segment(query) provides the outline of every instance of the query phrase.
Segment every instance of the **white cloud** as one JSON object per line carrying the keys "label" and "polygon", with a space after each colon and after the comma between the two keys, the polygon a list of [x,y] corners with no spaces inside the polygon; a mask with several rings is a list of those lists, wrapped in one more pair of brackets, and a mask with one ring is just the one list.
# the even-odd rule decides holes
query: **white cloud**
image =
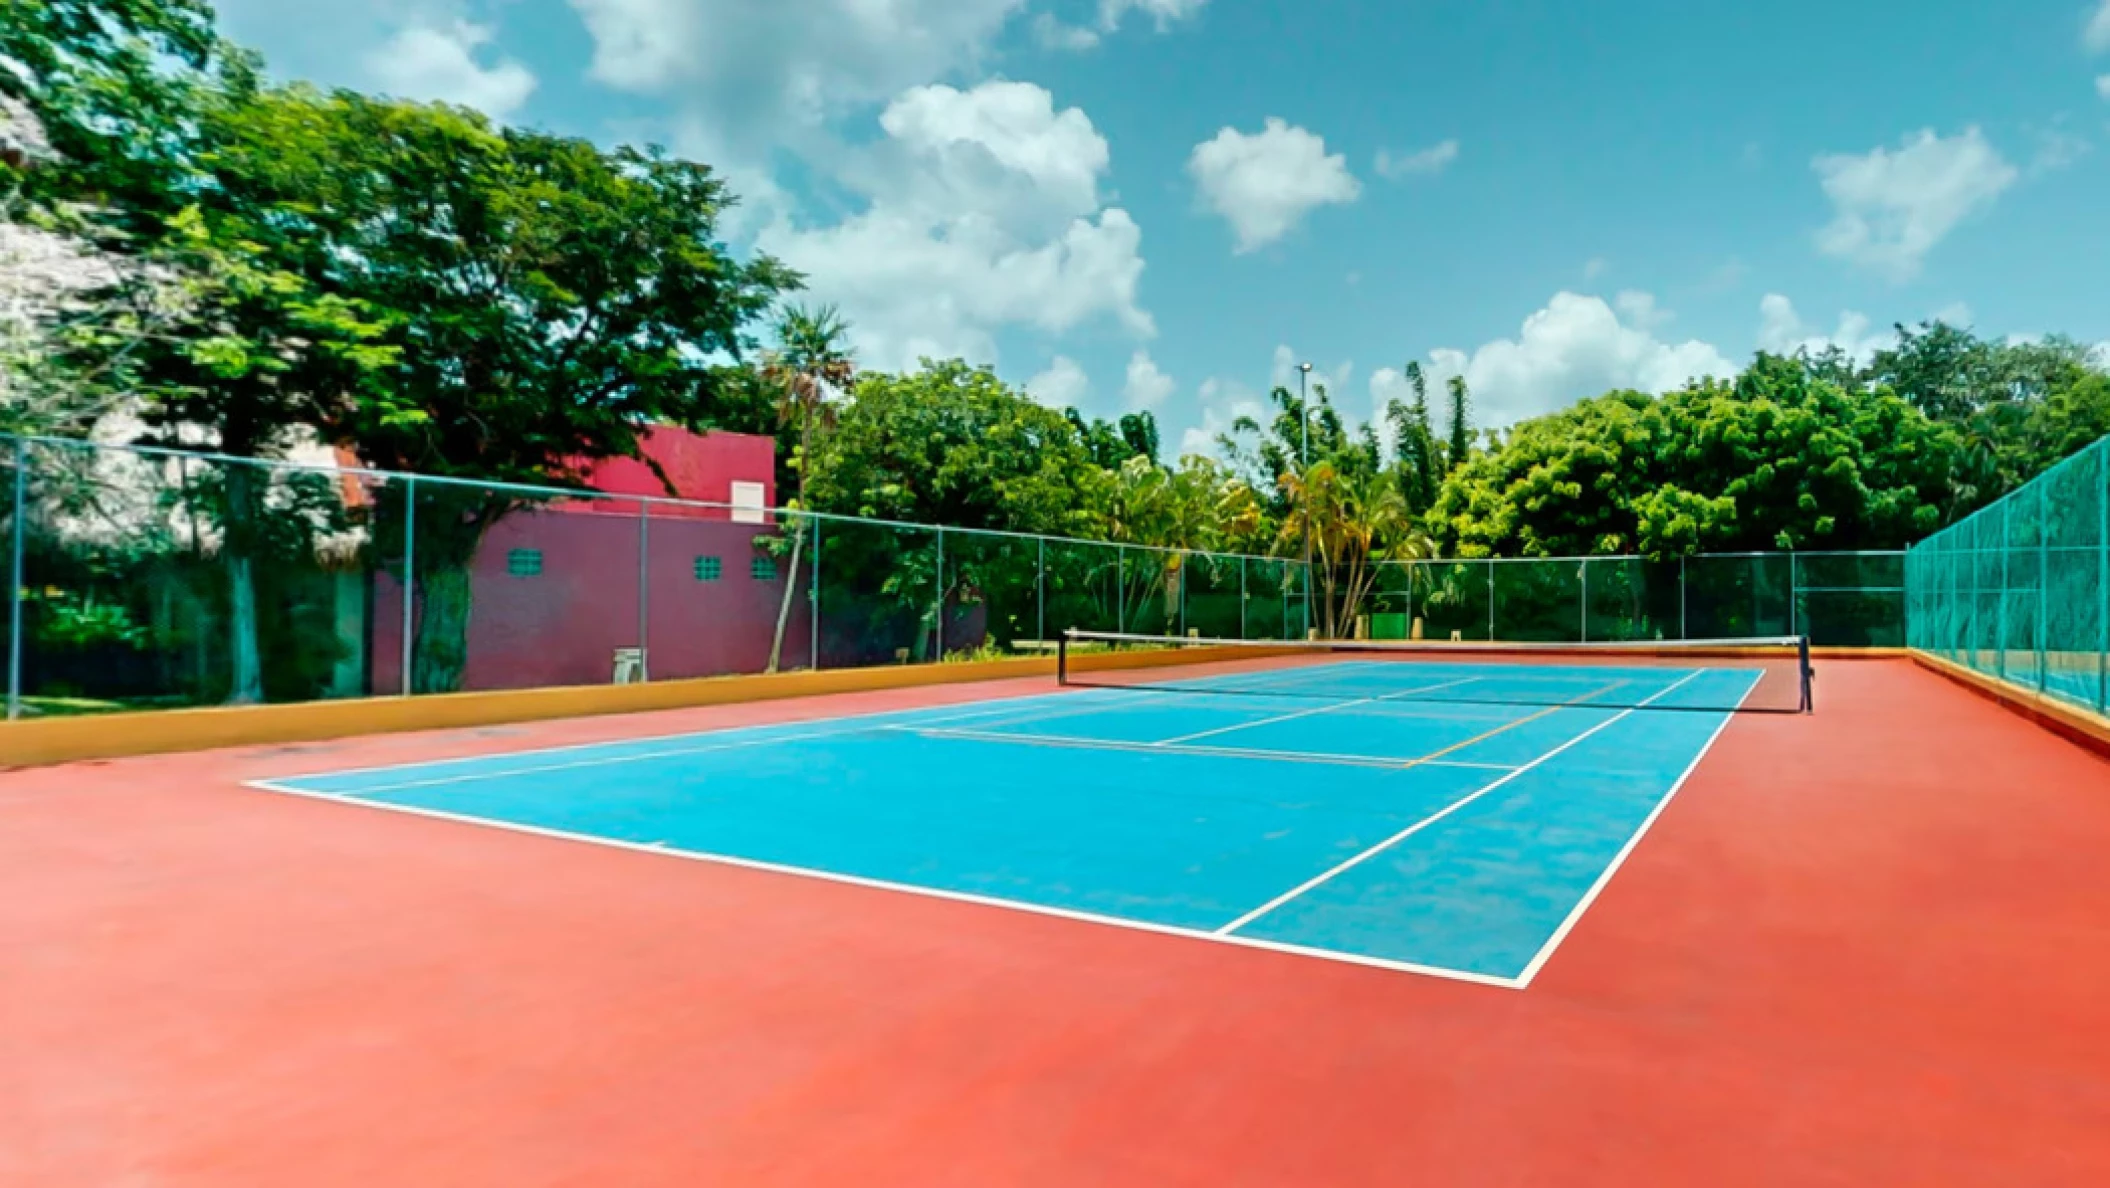
{"label": "white cloud", "polygon": [[1065,356],[1058,355],[1053,358],[1048,369],[1031,378],[1026,385],[1027,392],[1035,401],[1052,408],[1067,408],[1082,407],[1090,396],[1091,386],[1089,378],[1075,361]]}
{"label": "white cloud", "polygon": [[1035,16],[1031,26],[1036,43],[1045,49],[1075,52],[1095,48],[1102,38],[1098,32],[1090,28],[1065,24],[1050,14],[1043,12]]}
{"label": "white cloud", "polygon": [[1153,410],[1161,406],[1175,389],[1175,381],[1159,369],[1147,352],[1139,350],[1134,353],[1127,367],[1124,394],[1128,407],[1134,410]]}
{"label": "white cloud", "polygon": [[1615,295],[1614,306],[1618,310],[1622,322],[1637,329],[1650,332],[1672,320],[1673,316],[1670,312],[1659,307],[1654,296],[1644,291],[1626,290]]}
{"label": "white cloud", "polygon": [[2106,100],[2110,100],[2110,74],[2105,74],[2095,79],[2095,85],[2100,97]]}
{"label": "white cloud", "polygon": [[1817,234],[1821,251],[1902,280],[1915,275],[1927,253],[1967,218],[1990,207],[2019,177],[2019,171],[2005,160],[1975,126],[1952,138],[1941,138],[1929,129],[1906,137],[1895,151],[1880,146],[1864,155],[1839,154],[1816,157],[1813,165],[1835,210],[1834,220]]}
{"label": "white cloud", "polygon": [[757,157],[809,135],[827,120],[975,63],[1024,0],[785,0],[765,4],[747,0],[570,0],[593,40],[592,78],[614,88],[675,99],[691,118],[715,129],[729,148]]}
{"label": "white cloud", "polygon": [[1455,162],[1459,154],[1459,142],[1454,139],[1447,139],[1431,147],[1396,157],[1383,148],[1377,152],[1374,164],[1375,172],[1389,179],[1396,179],[1409,176],[1439,174]]}
{"label": "white cloud", "polygon": [[1495,339],[1470,352],[1447,348],[1431,352],[1430,384],[1437,391],[1450,375],[1463,374],[1472,390],[1476,421],[1483,426],[1502,426],[1561,408],[1578,399],[1621,387],[1661,393],[1702,375],[1724,377],[1735,374],[1736,366],[1712,345],[1695,340],[1675,344],[1657,339],[1650,329],[1665,317],[1645,294],[1629,294],[1621,301],[1624,308],[1647,318],[1648,325],[1627,324],[1603,299],[1563,291],[1525,321],[1518,339]]}
{"label": "white cloud", "polygon": [[2110,51],[2110,0],[2102,0],[2101,5],[2089,21],[2084,30],[2083,37],[2084,47],[2091,52],[2101,52]]}
{"label": "white cloud", "polygon": [[899,369],[927,355],[994,361],[997,328],[1023,324],[1058,333],[1094,319],[1108,319],[1136,338],[1152,337],[1155,323],[1138,302],[1141,231],[1124,209],[1102,205],[1097,183],[1109,160],[1106,144],[1079,109],[1056,111],[1048,92],[1026,83],[991,82],[967,91],[926,86],[903,93],[879,118],[888,137],[843,174],[868,200],[867,209],[833,226],[807,229],[780,217],[757,235],[758,246],[807,274],[814,297],[839,304],[852,323],[852,340],[865,366]]}
{"label": "white cloud", "polygon": [[1211,377],[1201,384],[1199,391],[1200,424],[1186,429],[1182,435],[1179,452],[1182,457],[1190,454],[1217,457],[1222,456],[1215,439],[1220,435],[1229,432],[1234,421],[1241,416],[1265,423],[1267,408],[1258,397],[1239,383]]}
{"label": "white cloud", "polygon": [[496,119],[504,120],[526,103],[538,84],[534,73],[518,62],[506,58],[487,68],[477,60],[477,51],[493,39],[492,29],[460,20],[447,25],[412,24],[368,55],[367,67],[382,89],[401,97],[438,101],[475,108]]}
{"label": "white cloud", "polygon": [[1194,148],[1187,165],[1207,206],[1231,222],[1239,253],[1250,252],[1282,238],[1312,209],[1320,205],[1352,203],[1360,195],[1360,185],[1347,168],[1344,155],[1327,154],[1322,137],[1271,116],[1260,133],[1248,135],[1229,127]]}
{"label": "white cloud", "polygon": [[966,212],[980,212],[1019,232],[1060,228],[1072,218],[1095,211],[1099,207],[1098,180],[1111,163],[1107,144],[1081,109],[1056,111],[1048,91],[1032,84],[996,81],[965,91],[942,85],[913,88],[898,96],[882,113],[879,123],[889,138],[865,169],[877,168],[882,176],[865,180],[885,190],[893,204],[928,217],[947,218]]}
{"label": "white cloud", "polygon": [[1152,18],[1158,31],[1165,31],[1173,23],[1191,17],[1203,7],[1207,0],[1100,0],[1100,23],[1102,28],[1108,31],[1116,30],[1130,11],[1139,12]]}
{"label": "white cloud", "polygon": [[2094,148],[2087,139],[2056,125],[2040,129],[2033,134],[2038,145],[2029,162],[2029,173],[2033,176],[2065,169],[2083,159]]}
{"label": "white cloud", "polygon": [[1835,346],[1859,364],[1866,364],[1876,352],[1895,344],[1895,335],[1887,331],[1873,332],[1870,318],[1856,311],[1843,311],[1833,332],[1825,334],[1804,323],[1788,297],[1772,292],[1760,301],[1760,327],[1757,339],[1758,348],[1779,355],[1790,355],[1802,349],[1817,355]]}

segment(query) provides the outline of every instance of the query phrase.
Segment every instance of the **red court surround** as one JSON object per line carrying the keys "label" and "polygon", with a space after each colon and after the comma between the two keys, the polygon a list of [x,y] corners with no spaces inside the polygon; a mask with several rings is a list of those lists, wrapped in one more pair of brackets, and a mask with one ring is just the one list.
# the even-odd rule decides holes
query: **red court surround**
{"label": "red court surround", "polygon": [[1907,662],[1821,664],[1816,717],[1740,717],[1528,992],[1500,990],[247,791],[239,779],[982,696],[984,686],[0,774],[0,1185],[41,1186],[716,1185],[2101,1185],[2110,1182],[2110,765]]}

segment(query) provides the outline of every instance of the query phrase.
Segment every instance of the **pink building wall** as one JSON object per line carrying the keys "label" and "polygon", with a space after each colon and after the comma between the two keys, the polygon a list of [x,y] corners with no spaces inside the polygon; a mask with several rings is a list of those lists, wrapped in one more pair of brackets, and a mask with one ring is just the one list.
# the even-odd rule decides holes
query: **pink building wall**
{"label": "pink building wall", "polygon": [[[775,577],[755,577],[756,538],[776,535],[775,526],[736,523],[725,510],[580,499],[511,515],[487,532],[472,567],[472,601],[463,689],[487,690],[609,683],[617,649],[643,647],[652,680],[765,671],[788,575],[789,557],[773,558]],[[734,480],[762,483],[767,503],[774,503],[774,442],[761,436],[657,429],[645,444],[683,498],[727,503]],[[371,689],[384,695],[402,688],[402,603],[399,583],[383,573],[374,580],[369,652]],[[784,636],[780,669],[812,667],[811,565],[802,559]],[[611,493],[665,495],[665,486],[643,462],[620,458],[603,463],[592,472],[594,487]],[[539,554],[539,573],[515,573],[514,553]],[[699,580],[698,558],[717,558],[716,580]]]}

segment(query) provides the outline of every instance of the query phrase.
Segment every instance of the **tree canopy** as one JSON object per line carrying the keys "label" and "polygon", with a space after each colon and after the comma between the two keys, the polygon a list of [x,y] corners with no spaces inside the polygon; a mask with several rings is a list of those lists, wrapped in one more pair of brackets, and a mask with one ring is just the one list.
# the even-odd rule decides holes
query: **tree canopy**
{"label": "tree canopy", "polygon": [[1811,374],[1794,361],[1762,355],[1743,376],[1732,382],[1704,380],[1660,397],[1629,391],[1610,393],[1514,427],[1499,448],[1469,460],[1445,482],[1431,517],[1438,539],[1459,556],[1551,556],[1627,552],[1662,558],[1704,551],[1895,548],[1941,525],[1960,443],[1954,431],[1930,421],[1889,390],[1847,390]]}

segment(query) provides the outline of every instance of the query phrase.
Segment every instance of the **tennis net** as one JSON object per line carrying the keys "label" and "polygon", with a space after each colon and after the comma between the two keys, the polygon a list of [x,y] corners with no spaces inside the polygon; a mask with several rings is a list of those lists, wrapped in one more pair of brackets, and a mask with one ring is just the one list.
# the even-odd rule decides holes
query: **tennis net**
{"label": "tennis net", "polygon": [[1531,644],[1339,641],[1270,642],[1071,631],[1060,641],[1058,675],[1064,686],[1362,702],[1441,702],[1727,712],[1802,713],[1813,709],[1813,674],[1806,637],[1580,644]]}

